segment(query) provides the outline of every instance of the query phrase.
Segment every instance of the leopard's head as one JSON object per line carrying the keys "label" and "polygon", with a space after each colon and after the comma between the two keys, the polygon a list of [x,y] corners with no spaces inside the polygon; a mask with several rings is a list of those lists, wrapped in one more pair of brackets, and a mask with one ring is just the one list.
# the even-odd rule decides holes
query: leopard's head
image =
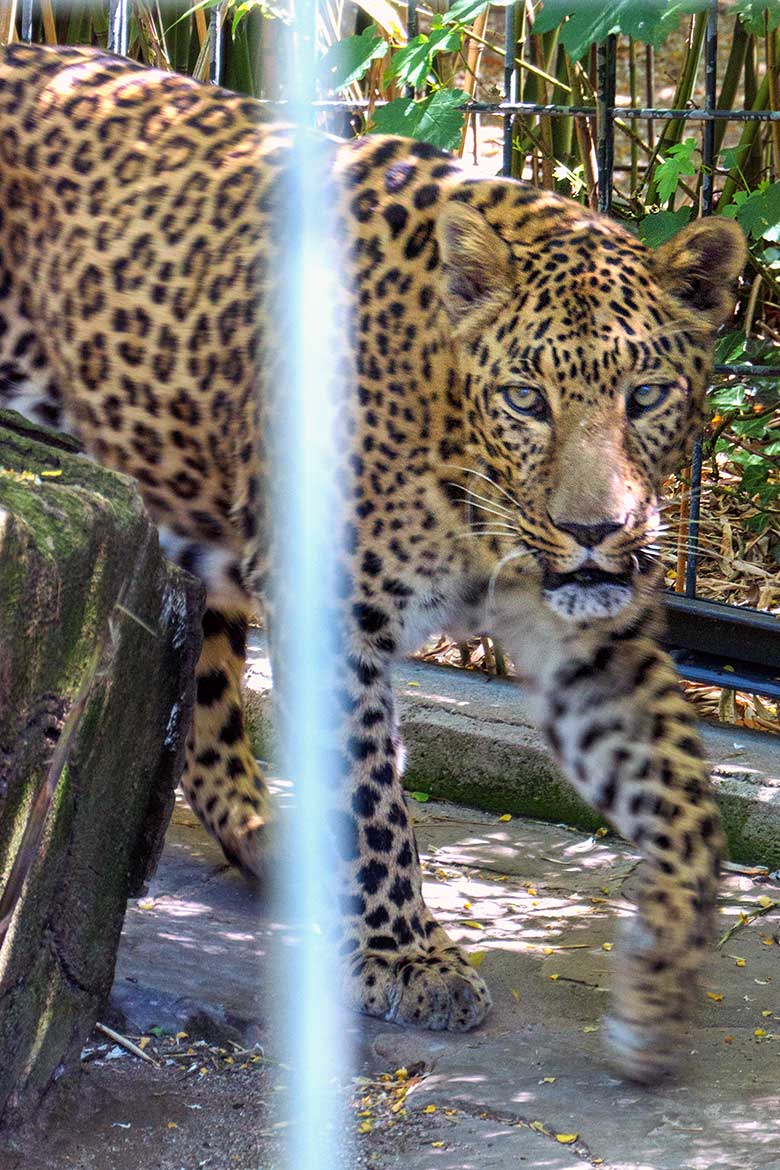
{"label": "leopard's head", "polygon": [[698,220],[653,252],[618,225],[564,198],[504,181],[481,181],[462,185],[443,211],[438,227],[444,305],[450,324],[462,375],[468,463],[475,473],[464,482],[472,529],[483,534],[476,542],[488,559],[533,565],[549,607],[572,622],[613,616],[629,605],[644,574],[650,571],[659,529],[658,495],[663,478],[680,464],[702,420],[715,331],[733,309],[735,283],[747,256],[741,228],[721,218]]}

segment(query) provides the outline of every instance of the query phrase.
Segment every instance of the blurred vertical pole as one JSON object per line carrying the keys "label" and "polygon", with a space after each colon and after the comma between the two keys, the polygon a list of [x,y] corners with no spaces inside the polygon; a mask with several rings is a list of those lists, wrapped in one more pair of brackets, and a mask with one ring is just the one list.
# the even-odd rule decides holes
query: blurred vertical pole
{"label": "blurred vertical pole", "polygon": [[108,48],[113,52],[122,55],[127,55],[128,43],[128,0],[111,0],[109,10]]}
{"label": "blurred vertical pole", "polygon": [[[699,436],[695,442],[692,454],[689,519],[687,532],[684,594],[688,597],[695,597],[696,591],[700,536],[701,482],[703,463],[702,440]],[[705,38],[705,110],[709,112],[717,107],[717,0],[710,0]],[[713,205],[715,124],[713,120],[704,121],[702,156],[701,214],[705,216],[712,213]]]}
{"label": "blurred vertical pole", "polygon": [[33,15],[33,0],[23,0],[21,8],[21,17],[20,38],[22,42],[32,43]]}
{"label": "blurred vertical pole", "polygon": [[283,774],[292,784],[293,804],[281,817],[279,917],[290,934],[278,967],[286,1003],[282,1057],[290,1068],[285,1160],[287,1170],[333,1170],[344,1164],[347,1124],[341,1113],[340,1091],[348,1077],[334,937],[338,929],[334,813],[345,777],[338,772],[342,757],[334,747],[341,729],[335,700],[344,650],[339,638],[335,580],[341,530],[336,473],[344,453],[336,448],[336,424],[344,421],[337,396],[340,351],[336,309],[346,256],[334,249],[327,166],[330,149],[312,130],[316,86],[317,0],[296,0],[291,36],[287,120],[295,125],[289,171],[284,175],[275,228],[283,277],[274,316],[279,341],[272,381],[272,533],[273,663]]}
{"label": "blurred vertical pole", "polygon": [[223,58],[222,13],[221,5],[217,5],[211,10],[209,25],[210,63],[209,64],[209,80],[212,84],[220,85],[222,78]]}

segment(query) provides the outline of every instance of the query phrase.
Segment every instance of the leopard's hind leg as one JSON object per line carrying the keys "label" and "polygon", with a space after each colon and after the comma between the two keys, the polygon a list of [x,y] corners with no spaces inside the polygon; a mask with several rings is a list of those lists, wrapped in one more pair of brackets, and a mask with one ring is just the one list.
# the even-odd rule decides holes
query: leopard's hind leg
{"label": "leopard's hind leg", "polygon": [[263,830],[268,821],[268,792],[260,769],[247,739],[240,686],[246,658],[247,613],[208,607],[203,617],[203,645],[196,669],[196,706],[184,772],[181,783],[186,798],[207,829],[219,842],[227,859],[249,875],[259,876]]}

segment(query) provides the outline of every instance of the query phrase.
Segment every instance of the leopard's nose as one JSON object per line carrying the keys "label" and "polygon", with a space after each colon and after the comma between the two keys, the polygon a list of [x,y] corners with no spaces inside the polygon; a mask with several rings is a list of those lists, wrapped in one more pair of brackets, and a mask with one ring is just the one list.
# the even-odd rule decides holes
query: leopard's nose
{"label": "leopard's nose", "polygon": [[553,522],[558,529],[572,536],[582,547],[593,548],[599,545],[609,536],[624,527],[623,522],[618,522],[605,520],[594,524],[585,524],[558,520]]}

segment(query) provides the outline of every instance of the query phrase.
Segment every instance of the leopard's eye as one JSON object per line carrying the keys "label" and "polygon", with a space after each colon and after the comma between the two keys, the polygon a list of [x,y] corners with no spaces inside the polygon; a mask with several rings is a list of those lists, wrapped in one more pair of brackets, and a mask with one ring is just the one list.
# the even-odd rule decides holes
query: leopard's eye
{"label": "leopard's eye", "polygon": [[655,409],[667,398],[672,388],[670,384],[644,384],[631,389],[626,396],[626,409],[629,417],[636,418]]}
{"label": "leopard's eye", "polygon": [[545,420],[549,414],[548,404],[545,397],[541,391],[533,387],[521,384],[519,385],[507,385],[500,388],[500,395],[506,407],[514,413]]}

